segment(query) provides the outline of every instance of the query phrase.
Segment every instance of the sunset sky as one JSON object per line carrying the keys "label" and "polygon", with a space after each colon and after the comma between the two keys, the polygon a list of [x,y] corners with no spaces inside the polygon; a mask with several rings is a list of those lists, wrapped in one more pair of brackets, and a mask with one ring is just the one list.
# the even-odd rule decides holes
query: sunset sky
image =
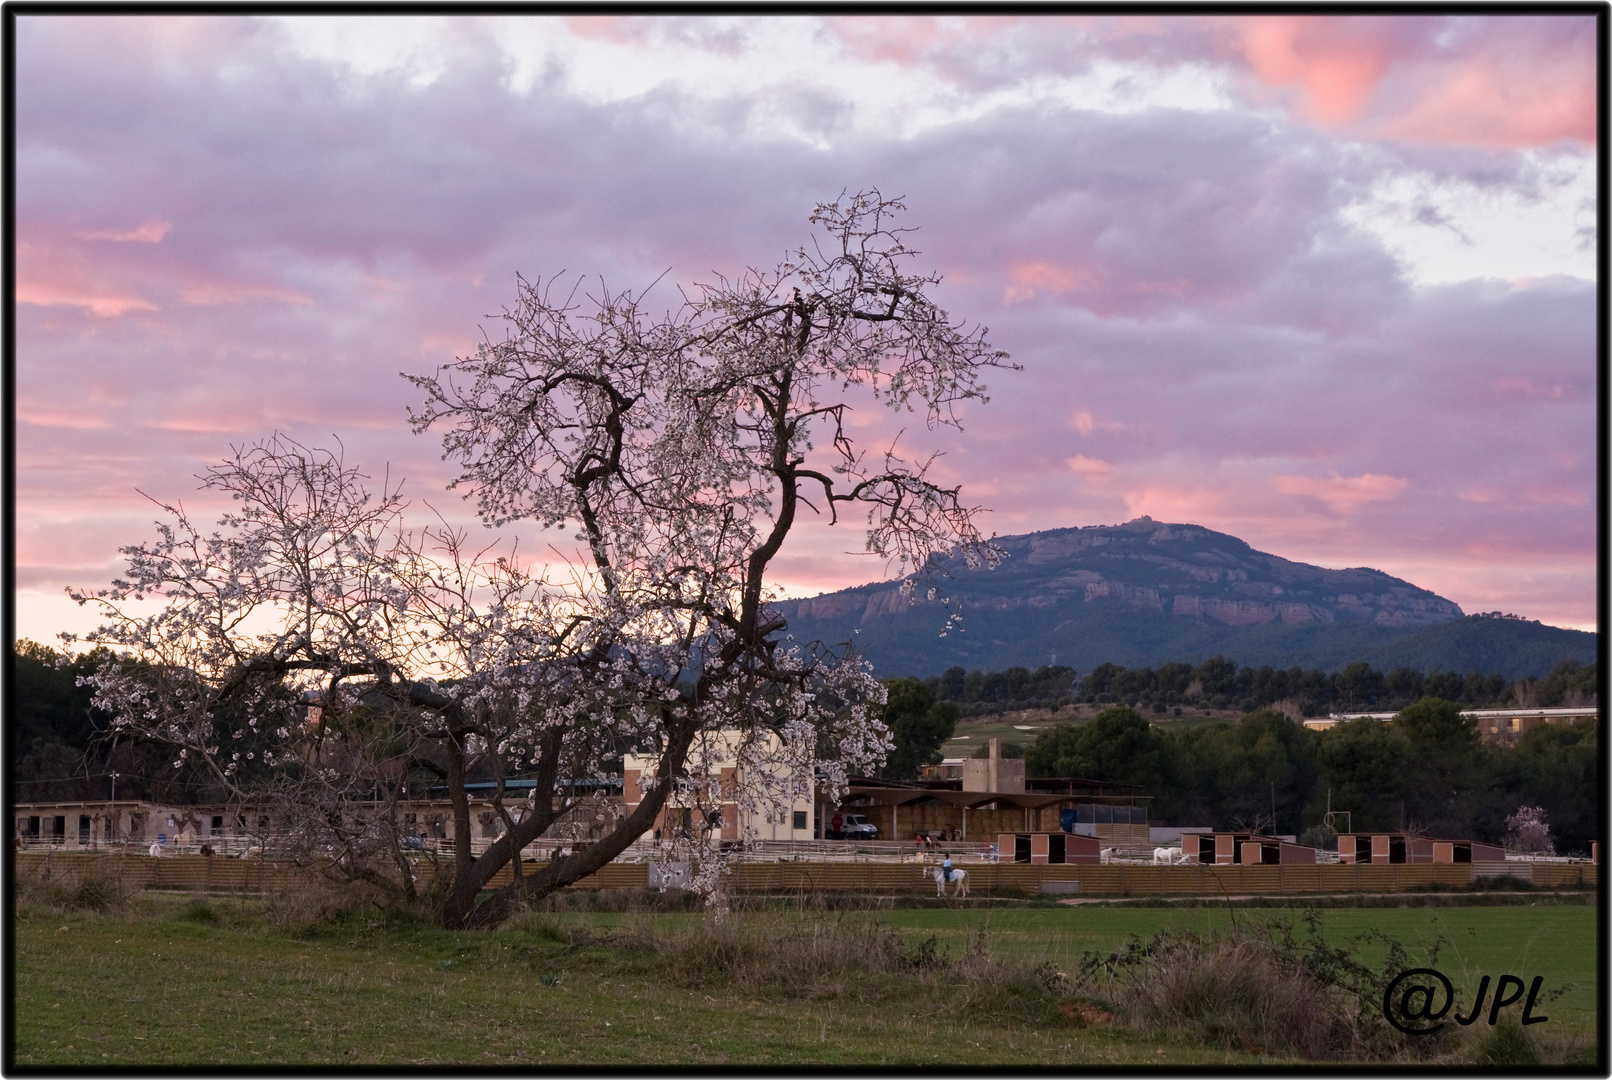
{"label": "sunset sky", "polygon": [[[397,373],[426,372],[469,351],[515,294],[515,275],[581,274],[637,289],[669,271],[656,293],[776,260],[809,237],[812,204],[861,187],[904,196],[924,265],[945,275],[935,297],[954,314],[982,324],[1025,370],[997,373],[959,435],[908,423],[903,445],[932,447],[999,534],[1152,518],[1210,526],[1292,560],[1392,572],[1476,612],[1494,610],[1590,630],[1596,615],[1596,26],[1593,16],[847,17],[17,17],[16,388],[17,634],[43,641],[91,623],[62,589],[106,584],[121,565],[116,548],[152,536],[150,495],[210,510],[193,477],[237,444],[280,431],[406,480],[413,503],[469,522],[433,436],[410,435],[403,410],[419,396]],[[802,530],[777,563],[780,583],[801,596],[883,577],[854,525]],[[855,418],[856,435],[881,448],[904,421],[868,412]]]}

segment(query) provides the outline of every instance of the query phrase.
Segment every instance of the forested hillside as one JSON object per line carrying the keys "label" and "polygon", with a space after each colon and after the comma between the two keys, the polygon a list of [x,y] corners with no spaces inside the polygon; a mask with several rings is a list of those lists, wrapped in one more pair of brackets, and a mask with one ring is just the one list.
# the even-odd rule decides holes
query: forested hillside
{"label": "forested hillside", "polygon": [[1331,673],[1317,669],[1250,667],[1216,656],[1197,664],[1173,663],[1135,669],[1104,663],[1082,676],[1066,665],[1044,666],[1033,671],[1019,666],[996,672],[965,671],[957,666],[922,682],[941,700],[957,702],[963,716],[1082,703],[1122,703],[1155,712],[1184,708],[1240,709],[1246,712],[1274,705],[1293,715],[1316,716],[1335,711],[1382,711],[1402,708],[1428,695],[1443,698],[1470,708],[1518,706],[1537,707],[1595,703],[1599,668],[1572,660],[1561,661],[1543,678],[1524,677],[1510,681],[1497,673],[1433,671],[1399,668],[1385,672],[1359,661]]}

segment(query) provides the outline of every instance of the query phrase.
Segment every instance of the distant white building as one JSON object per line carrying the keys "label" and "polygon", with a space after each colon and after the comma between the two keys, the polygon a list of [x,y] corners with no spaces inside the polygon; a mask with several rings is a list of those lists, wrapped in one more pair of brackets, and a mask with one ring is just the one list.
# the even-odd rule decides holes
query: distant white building
{"label": "distant white building", "polygon": [[[652,826],[657,836],[703,836],[716,841],[763,840],[811,840],[814,834],[812,777],[808,770],[792,775],[788,767],[781,764],[783,744],[774,733],[766,732],[753,758],[764,763],[749,767],[740,759],[745,733],[734,729],[698,735],[699,745],[691,750],[690,763],[703,760],[706,772],[691,798],[669,797]],[[643,800],[642,778],[652,776],[660,761],[657,755],[628,754],[624,756],[623,807],[630,815]],[[759,792],[765,789],[793,789],[793,798],[783,805],[746,807],[740,791]],[[746,768],[756,768],[767,775],[747,775]]]}
{"label": "distant white building", "polygon": [[[1564,708],[1521,708],[1478,710],[1463,710],[1460,715],[1474,719],[1477,723],[1480,737],[1486,741],[1512,742],[1523,733],[1541,724],[1558,723],[1569,723],[1582,718],[1599,716],[1599,709],[1595,706]],[[1328,717],[1305,720],[1303,725],[1311,730],[1324,731],[1342,722],[1360,719],[1372,719],[1387,723],[1397,716],[1398,712],[1331,713]]]}

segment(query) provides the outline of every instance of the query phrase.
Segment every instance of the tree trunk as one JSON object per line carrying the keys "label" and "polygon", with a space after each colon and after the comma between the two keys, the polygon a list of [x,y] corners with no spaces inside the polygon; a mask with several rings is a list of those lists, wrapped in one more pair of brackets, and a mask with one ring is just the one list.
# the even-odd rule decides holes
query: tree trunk
{"label": "tree trunk", "polygon": [[442,899],[441,920],[445,927],[491,929],[504,921],[524,904],[537,900],[601,869],[651,828],[671,789],[671,781],[681,770],[694,734],[692,725],[677,733],[657,768],[658,783],[609,836],[567,856],[554,858],[542,869],[498,889],[482,903],[477,902],[486,884],[528,844],[539,837],[558,815],[551,813],[535,815],[511,828],[463,871],[456,869],[453,880]]}

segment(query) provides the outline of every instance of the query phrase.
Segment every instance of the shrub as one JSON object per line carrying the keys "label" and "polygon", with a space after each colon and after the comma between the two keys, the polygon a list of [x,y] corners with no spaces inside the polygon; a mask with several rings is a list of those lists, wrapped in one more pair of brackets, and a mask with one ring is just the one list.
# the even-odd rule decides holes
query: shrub
{"label": "shrub", "polygon": [[1473,1064],[1493,1066],[1536,1066],[1541,1064],[1541,1057],[1534,1042],[1518,1023],[1513,1020],[1495,1026],[1479,1043],[1471,1058]]}
{"label": "shrub", "polygon": [[[1367,1061],[1437,1053],[1443,1040],[1429,1037],[1413,1043],[1398,1035],[1380,1015],[1381,992],[1396,973],[1412,966],[1402,946],[1377,934],[1364,935],[1339,948],[1322,940],[1316,911],[1306,912],[1309,933],[1305,941],[1295,937],[1290,923],[1275,922],[1203,937],[1189,931],[1166,931],[1145,943],[1137,939],[1110,956],[1088,953],[1074,982],[1077,988],[1092,988],[1106,995],[1130,1024],[1151,1034],[1186,1036],[1249,1052],[1288,1054],[1312,1060]],[[1382,970],[1373,970],[1354,958],[1359,946],[1366,940],[1387,940],[1389,948]],[[1436,942],[1427,964],[1436,961]]]}
{"label": "shrub", "polygon": [[774,913],[720,921],[700,918],[671,931],[651,931],[625,922],[618,931],[598,936],[582,925],[559,926],[549,914],[532,912],[519,927],[552,944],[530,957],[535,970],[546,970],[553,961],[553,943],[562,943],[566,952],[611,945],[609,952],[593,953],[588,963],[615,964],[623,973],[642,974],[681,988],[736,990],[755,997],[871,1002],[900,1000],[906,1006],[921,998],[932,1015],[989,1016],[1046,1023],[1060,1022],[1056,996],[1064,977],[1047,964],[1034,965],[991,957],[983,933],[952,953],[942,947],[937,936],[911,937],[874,919],[845,914]]}
{"label": "shrub", "polygon": [[58,912],[76,910],[104,913],[125,908],[134,891],[117,878],[94,868],[83,868],[76,878],[60,877],[53,880],[30,876],[19,877],[16,884],[16,898],[19,912]]}
{"label": "shrub", "polygon": [[419,911],[410,912],[395,905],[393,897],[372,886],[357,883],[337,882],[310,875],[296,885],[276,891],[268,896],[264,911],[266,919],[295,935],[314,935],[354,926],[378,926],[401,920],[418,920],[424,914]]}

